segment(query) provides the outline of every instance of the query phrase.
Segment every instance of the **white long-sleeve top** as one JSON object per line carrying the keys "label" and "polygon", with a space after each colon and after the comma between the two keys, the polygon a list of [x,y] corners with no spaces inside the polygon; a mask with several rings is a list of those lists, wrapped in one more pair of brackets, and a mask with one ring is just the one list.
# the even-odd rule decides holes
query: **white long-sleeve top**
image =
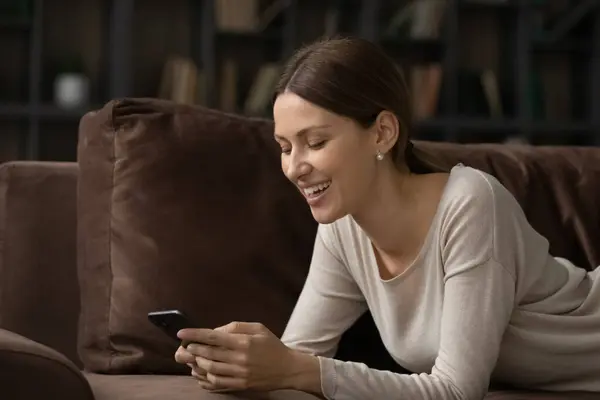
{"label": "white long-sleeve top", "polygon": [[[419,255],[403,273],[387,281],[380,277],[371,241],[350,216],[319,227],[307,280],[282,338],[283,342],[290,347],[319,356],[323,396],[332,400],[385,399],[420,400],[479,400],[484,397],[491,382],[506,383],[522,388],[549,390],[583,390],[600,391],[600,267],[590,272],[550,255],[548,241],[531,227],[515,198],[492,175],[458,164],[452,169],[432,224]],[[405,375],[371,369],[362,363],[346,362],[333,359],[340,337],[367,309],[371,311],[385,346],[397,363],[414,373]]]}

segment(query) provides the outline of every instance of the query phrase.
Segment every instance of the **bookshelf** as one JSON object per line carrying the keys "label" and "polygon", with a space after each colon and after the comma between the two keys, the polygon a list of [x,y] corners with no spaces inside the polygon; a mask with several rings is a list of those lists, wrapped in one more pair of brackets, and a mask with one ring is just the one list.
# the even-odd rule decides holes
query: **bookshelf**
{"label": "bookshelf", "polygon": [[[432,140],[468,142],[501,142],[514,137],[535,144],[600,145],[600,3],[595,0],[447,0],[437,36],[416,39],[405,33],[389,34],[390,23],[406,0],[282,0],[279,7],[270,8],[267,0],[233,0],[175,0],[165,3],[160,0],[8,0],[29,5],[27,14],[10,15],[0,10],[0,43],[13,57],[11,62],[0,66],[0,161],[11,159],[74,160],[79,119],[87,110],[97,108],[114,97],[159,97],[167,60],[176,55],[188,60],[188,74],[200,74],[199,89],[193,91],[180,89],[180,99],[234,112],[270,116],[270,108],[264,104],[277,67],[298,47],[328,33],[338,32],[359,35],[379,43],[412,77],[418,68],[434,66],[424,74],[431,83],[431,76],[441,75],[432,109],[415,122],[415,137]],[[78,57],[90,82],[90,104],[82,108],[63,109],[55,105],[52,96],[53,78],[65,60]],[[236,1],[257,15],[257,19],[235,19],[223,12],[223,1],[231,8]],[[498,92],[496,103],[502,112],[493,112],[485,83],[495,80]],[[261,71],[265,84],[255,85]],[[252,97],[259,106],[250,107]]]}

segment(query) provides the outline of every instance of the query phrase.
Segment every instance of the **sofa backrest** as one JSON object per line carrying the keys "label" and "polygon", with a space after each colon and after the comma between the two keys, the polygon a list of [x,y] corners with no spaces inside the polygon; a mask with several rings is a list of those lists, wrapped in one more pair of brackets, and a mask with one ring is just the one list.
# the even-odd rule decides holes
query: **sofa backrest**
{"label": "sofa backrest", "polygon": [[568,258],[576,264],[589,270],[600,265],[600,208],[597,204],[600,199],[600,147],[534,146],[493,144],[422,143],[420,146],[450,164],[459,162],[483,170],[497,177],[518,200],[532,226],[549,240],[551,255]]}
{"label": "sofa backrest", "polygon": [[17,161],[0,165],[0,327],[17,333],[58,350],[80,366],[76,348],[78,314],[80,309],[80,300],[76,269],[76,193],[78,168],[76,163]]}

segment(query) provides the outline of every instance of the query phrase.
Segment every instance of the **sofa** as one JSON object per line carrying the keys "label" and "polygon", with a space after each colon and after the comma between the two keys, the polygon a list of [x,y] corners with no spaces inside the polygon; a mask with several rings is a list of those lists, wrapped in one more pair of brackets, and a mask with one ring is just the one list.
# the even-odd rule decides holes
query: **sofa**
{"label": "sofa", "polygon": [[[306,277],[317,227],[303,198],[281,173],[278,147],[272,138],[272,121],[154,99],[118,99],[82,117],[79,127],[78,162],[9,161],[0,166],[0,385],[3,399],[117,400],[315,399],[310,395],[292,391],[218,394],[201,391],[187,367],[176,364],[173,357],[178,344],[147,321],[147,312],[164,309],[181,309],[201,327],[216,327],[234,320],[262,322],[277,335],[281,335]],[[566,257],[588,269],[600,263],[600,148],[555,147],[489,144],[458,144],[415,141],[416,146],[438,153],[445,162],[467,164],[494,174],[516,196],[533,225],[549,239],[553,255]],[[374,368],[410,373],[391,360],[380,340],[368,311],[341,338],[336,358],[362,362]],[[598,399],[599,393],[547,393],[512,387],[495,381],[485,399],[503,400]]]}

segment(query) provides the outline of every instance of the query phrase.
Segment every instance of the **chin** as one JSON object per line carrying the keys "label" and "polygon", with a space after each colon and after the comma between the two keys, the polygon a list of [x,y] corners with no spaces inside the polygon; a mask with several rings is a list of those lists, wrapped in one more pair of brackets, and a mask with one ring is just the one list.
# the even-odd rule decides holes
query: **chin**
{"label": "chin", "polygon": [[344,217],[346,214],[339,211],[318,209],[311,208],[311,212],[314,218],[317,223],[325,225],[330,224]]}
{"label": "chin", "polygon": [[306,198],[314,220],[320,224],[330,224],[348,214],[344,211],[343,202],[339,201],[340,198],[339,193],[335,193],[335,189],[332,184],[323,193],[316,197]]}

